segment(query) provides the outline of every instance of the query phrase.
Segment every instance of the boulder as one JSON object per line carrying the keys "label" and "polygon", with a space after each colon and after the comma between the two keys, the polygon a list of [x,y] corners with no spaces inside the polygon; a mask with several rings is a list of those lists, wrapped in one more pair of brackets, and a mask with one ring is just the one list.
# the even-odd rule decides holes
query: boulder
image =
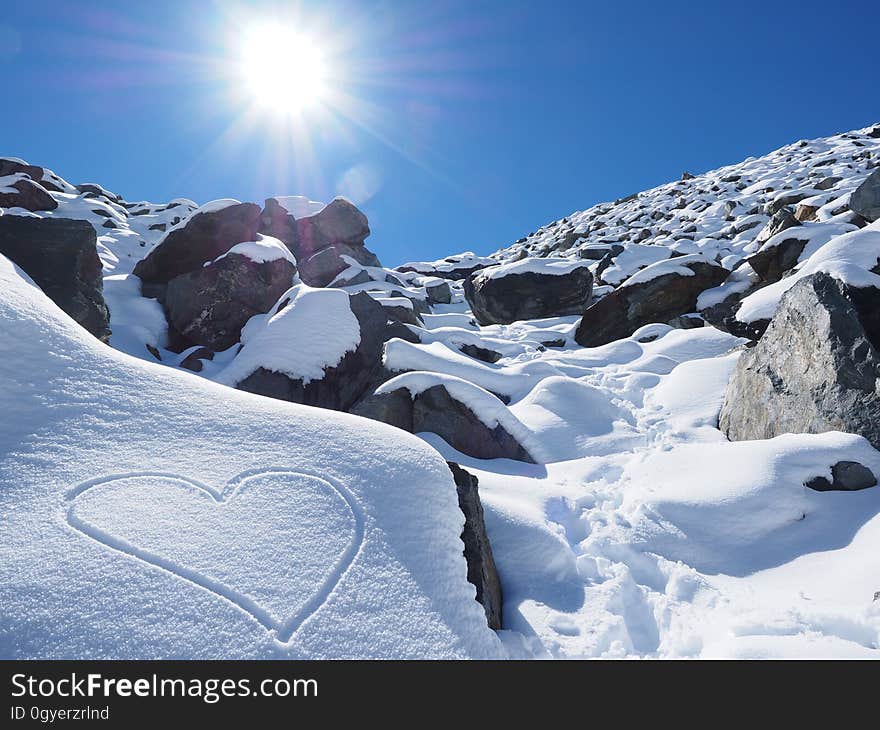
{"label": "boulder", "polygon": [[831,467],[832,478],[830,482],[825,476],[816,477],[806,482],[804,486],[817,491],[854,491],[872,487],[876,485],[877,481],[873,473],[863,465],[853,461],[839,461]]}
{"label": "boulder", "polygon": [[166,284],[176,277],[197,270],[206,262],[214,260],[239,243],[256,240],[260,223],[260,207],[252,203],[238,203],[214,210],[196,213],[181,227],[169,231],[144,259],[138,262],[132,272],[144,282],[150,284]]}
{"label": "boulder", "polygon": [[851,289],[827,274],[821,272],[801,279],[783,297],[779,307],[760,341],[741,355],[728,387],[720,418],[720,429],[732,440],[765,439],[785,433],[819,433],[836,430],[863,435],[875,448],[880,447],[880,396],[877,389],[877,377],[880,367],[877,345],[880,340],[880,289]]}
{"label": "boulder", "polygon": [[350,296],[349,305],[358,322],[360,330],[360,340],[355,350],[346,353],[337,366],[325,369],[322,378],[304,383],[302,379],[295,379],[281,373],[260,368],[236,385],[238,389],[257,394],[298,403],[337,410],[349,410],[370,386],[374,386],[382,369],[382,351],[384,342],[396,333],[381,305],[363,292]]}
{"label": "boulder", "polygon": [[297,224],[295,218],[274,198],[265,199],[264,207],[261,213],[259,231],[262,234],[271,236],[280,240],[296,255],[299,240]]}
{"label": "boulder", "polygon": [[849,205],[852,211],[863,217],[867,222],[873,222],[880,219],[880,167],[871,173],[852,194]]}
{"label": "boulder", "polygon": [[319,212],[311,216],[301,218],[296,221],[298,241],[295,255],[299,264],[317,252],[335,244],[344,244],[349,247],[363,246],[365,239],[371,234],[366,216],[355,206],[343,198],[336,198]]}
{"label": "boulder", "polygon": [[559,260],[560,264],[566,268],[563,273],[557,273],[551,268],[558,262],[548,259],[525,259],[515,264],[490,268],[477,273],[464,281],[464,293],[475,317],[481,325],[506,324],[523,320],[582,314],[590,304],[592,295],[593,277],[586,262]]}
{"label": "boulder", "polygon": [[[69,189],[73,189],[69,184],[59,178],[50,171],[42,167],[11,158],[0,158],[0,177],[19,174],[24,174],[32,180],[48,191],[55,192],[69,192],[69,190],[62,189],[61,185],[66,185]],[[57,184],[52,180],[55,180],[61,184]]]}
{"label": "boulder", "polygon": [[459,506],[466,519],[461,537],[464,547],[464,555],[467,566],[467,580],[476,587],[476,600],[483,605],[489,627],[496,630],[502,628],[502,593],[500,580],[485,525],[484,514],[479,494],[477,477],[471,474],[452,461],[447,463],[453,475],[457,493]]}
{"label": "boulder", "polygon": [[758,252],[745,259],[761,279],[762,284],[770,284],[778,281],[797,264],[798,260],[808,241],[792,237],[781,240],[770,247],[762,247]]}
{"label": "boulder", "polygon": [[530,463],[536,462],[525,448],[500,424],[490,428],[465,404],[453,397],[443,385],[434,385],[413,396],[405,385],[393,390],[367,396],[352,409],[353,413],[389,424],[414,433],[427,432],[437,434],[459,452],[481,459],[505,458]]}
{"label": "boulder", "polygon": [[297,257],[300,275],[304,283],[314,287],[324,287],[330,284],[341,273],[350,267],[350,263],[342,257],[347,257],[364,266],[380,267],[381,263],[377,257],[363,245],[355,245],[339,242],[327,246],[306,258],[301,248],[299,254],[294,252]]}
{"label": "boulder", "polygon": [[[33,212],[55,210],[59,205],[42,186],[27,178],[23,177],[9,184],[0,185],[0,207],[5,208],[19,207]],[[18,192],[3,192],[3,188],[13,189]]]}
{"label": "boulder", "polygon": [[164,297],[164,304],[169,324],[190,343],[204,346],[214,351],[224,351],[239,341],[242,328],[252,316],[269,311],[283,294],[291,287],[297,268],[289,261],[283,258],[262,262],[255,262],[245,255],[230,253],[206,266],[176,277],[169,282]]}
{"label": "boulder", "polygon": [[575,333],[575,342],[586,347],[597,347],[628,336],[643,325],[659,322],[667,322],[682,315],[695,312],[698,296],[702,291],[720,285],[730,272],[719,264],[699,256],[689,256],[660,263],[664,265],[674,262],[689,269],[694,275],[684,275],[675,271],[645,279],[642,275],[646,269],[636,275],[634,283],[626,282],[591,306],[585,311]]}
{"label": "boulder", "polygon": [[432,280],[425,284],[425,288],[427,295],[429,304],[449,304],[452,300],[452,294],[448,282],[441,280]]}
{"label": "boulder", "polygon": [[756,238],[756,243],[762,244],[775,235],[790,228],[800,226],[801,222],[796,218],[790,207],[784,207],[772,215],[770,219],[764,227],[758,234]]}
{"label": "boulder", "polygon": [[92,334],[106,342],[110,336],[109,313],[103,295],[102,265],[97,252],[97,235],[92,225],[86,221],[67,219],[47,219],[6,215],[0,217],[0,252],[24,270],[33,280],[58,306]]}

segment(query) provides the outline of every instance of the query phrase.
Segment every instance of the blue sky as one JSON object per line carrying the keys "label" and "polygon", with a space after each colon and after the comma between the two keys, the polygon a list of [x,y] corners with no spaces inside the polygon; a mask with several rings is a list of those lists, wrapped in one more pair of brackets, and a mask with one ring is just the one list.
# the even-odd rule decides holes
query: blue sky
{"label": "blue sky", "polygon": [[[341,191],[358,198],[374,229],[369,244],[388,265],[470,249],[485,254],[571,212],[679,177],[682,171],[699,172],[765,152],[797,139],[822,136],[880,121],[876,53],[880,19],[870,2],[587,2],[492,0],[265,2],[47,0],[39,3],[4,3],[0,11],[1,153],[48,166],[72,182],[97,181],[129,199],[167,200],[181,195],[202,202],[221,197],[261,201],[271,194],[300,194],[326,201]],[[303,117],[294,135],[285,121],[255,109],[235,70],[242,32],[251,24],[276,16],[314,36],[335,68],[333,84],[346,103]]]}

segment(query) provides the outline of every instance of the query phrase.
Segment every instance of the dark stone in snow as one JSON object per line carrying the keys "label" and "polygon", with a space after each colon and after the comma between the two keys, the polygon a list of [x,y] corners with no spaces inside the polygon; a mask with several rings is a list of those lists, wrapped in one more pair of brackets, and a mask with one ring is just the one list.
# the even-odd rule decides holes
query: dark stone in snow
{"label": "dark stone in snow", "polygon": [[720,429],[732,440],[766,439],[785,433],[819,433],[835,430],[858,434],[864,437],[876,448],[880,447],[880,396],[877,391],[877,377],[880,367],[877,345],[880,340],[880,289],[851,289],[823,272],[800,279],[786,294],[759,343],[742,354],[729,384],[720,417]]}
{"label": "dark stone in snow", "polygon": [[852,194],[849,205],[852,210],[869,222],[877,221],[880,217],[880,167],[872,172]]}
{"label": "dark stone in snow", "polygon": [[260,221],[260,207],[252,203],[233,204],[219,210],[194,214],[182,227],[168,232],[150,253],[135,266],[133,273],[146,283],[166,283],[179,276],[201,268],[204,263],[216,259],[237,244],[256,240]]}
{"label": "dark stone in snow", "polygon": [[857,462],[847,461],[840,461],[832,466],[832,478],[831,482],[825,476],[816,477],[806,482],[804,486],[817,491],[854,491],[872,487],[876,485],[877,481],[873,473],[867,468]]}
{"label": "dark stone in snow", "polygon": [[22,178],[7,186],[15,189],[17,193],[6,193],[0,192],[0,207],[6,208],[19,207],[32,212],[54,210],[58,207],[57,203],[47,191],[40,185],[27,178]]}
{"label": "dark stone in snow", "polygon": [[336,198],[319,212],[309,217],[301,218],[296,221],[298,243],[294,253],[300,266],[301,261],[334,244],[344,244],[350,247],[362,246],[365,240],[371,234],[366,216],[351,203],[343,198]]}
{"label": "dark stone in snow", "polygon": [[493,350],[475,345],[471,344],[464,344],[459,347],[459,350],[466,355],[487,363],[495,363],[501,358],[501,354]]}
{"label": "dark stone in snow", "polygon": [[195,347],[180,363],[180,367],[196,372],[201,372],[203,368],[202,360],[213,360],[214,356],[214,352],[204,347]]}
{"label": "dark stone in snow", "polygon": [[382,421],[414,433],[428,432],[437,434],[458,451],[480,459],[506,458],[535,464],[533,458],[519,442],[499,424],[492,428],[483,423],[469,407],[452,397],[443,385],[435,385],[412,397],[405,386],[387,393],[368,395],[351,411],[359,415]]}
{"label": "dark stone in snow", "polygon": [[447,281],[443,281],[432,284],[429,284],[425,287],[429,303],[434,304],[451,304],[452,296],[450,287]]}
{"label": "dark stone in snow", "polygon": [[483,277],[479,273],[464,280],[464,293],[476,319],[481,325],[506,324],[523,320],[581,314],[589,306],[592,296],[593,276],[585,264],[565,274],[547,274],[535,272],[517,273],[499,277]]}
{"label": "dark stone in snow", "polygon": [[761,279],[763,283],[768,284],[779,281],[787,271],[789,271],[797,264],[798,260],[806,245],[807,241],[792,237],[783,240],[774,246],[760,250],[746,259],[748,263]]}
{"label": "dark stone in snow", "polygon": [[465,523],[461,538],[464,545],[464,554],[467,565],[467,580],[476,587],[476,600],[483,605],[489,627],[496,630],[502,628],[502,594],[501,585],[485,525],[484,514],[479,494],[477,478],[452,461],[447,463],[452,472],[456,487],[459,506],[465,517]]}
{"label": "dark stone in snow", "polygon": [[360,326],[360,341],[355,350],[346,353],[337,366],[325,368],[323,378],[305,383],[300,379],[293,379],[286,375],[261,368],[236,385],[238,389],[287,401],[337,410],[349,410],[370,385],[374,384],[382,367],[382,351],[384,342],[392,335],[394,325],[389,325],[387,314],[382,306],[363,292],[349,297],[350,307]]}
{"label": "dark stone in snow", "polygon": [[296,255],[298,248],[299,235],[295,218],[274,198],[265,199],[264,207],[261,213],[259,232],[279,239]]}
{"label": "dark stone in snow", "polygon": [[97,253],[97,235],[92,225],[86,221],[67,219],[46,219],[5,215],[0,217],[0,252],[24,270],[45,293],[64,311],[91,333],[105,342],[110,336],[109,313],[103,297],[102,265]]}
{"label": "dark stone in snow", "polygon": [[300,254],[297,258],[300,275],[304,283],[314,287],[324,287],[330,284],[336,277],[351,265],[341,257],[347,256],[363,266],[381,267],[381,263],[377,257],[363,245],[354,245],[341,242],[328,245],[307,258]]}
{"label": "dark stone in snow", "polygon": [[578,325],[575,335],[576,343],[586,347],[597,347],[628,336],[644,325],[657,322],[667,322],[675,317],[695,312],[697,298],[702,291],[720,285],[730,272],[717,263],[706,261],[692,261],[684,265],[693,272],[694,276],[684,276],[674,273],[664,274],[648,280],[617,288],[587,309]]}
{"label": "dark stone in snow", "polygon": [[296,269],[292,263],[282,258],[261,263],[254,262],[246,256],[233,252],[206,266],[176,277],[169,282],[164,297],[164,303],[169,322],[187,341],[218,351],[223,351],[239,341],[242,328],[252,316],[269,311],[284,292],[292,286]]}

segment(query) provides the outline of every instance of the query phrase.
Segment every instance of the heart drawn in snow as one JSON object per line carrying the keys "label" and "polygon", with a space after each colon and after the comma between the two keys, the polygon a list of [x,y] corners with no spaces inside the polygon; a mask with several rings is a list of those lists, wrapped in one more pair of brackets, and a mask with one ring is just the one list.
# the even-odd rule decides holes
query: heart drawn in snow
{"label": "heart drawn in snow", "polygon": [[310,474],[284,469],[265,469],[236,476],[221,491],[186,477],[164,473],[137,473],[102,477],[77,485],[70,492],[66,519],[72,528],[107,546],[181,577],[235,604],[275,634],[278,640],[286,643],[308,618],[319,610],[355,558],[363,540],[364,522],[359,504],[344,486]]}

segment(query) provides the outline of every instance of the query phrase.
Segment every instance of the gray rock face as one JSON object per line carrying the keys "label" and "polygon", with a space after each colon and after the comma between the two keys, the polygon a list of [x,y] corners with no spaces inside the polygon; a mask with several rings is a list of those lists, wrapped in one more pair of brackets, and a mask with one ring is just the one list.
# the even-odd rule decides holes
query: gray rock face
{"label": "gray rock face", "polygon": [[304,283],[314,287],[324,287],[328,285],[342,272],[349,268],[350,264],[341,257],[346,256],[365,266],[381,266],[379,259],[368,249],[362,245],[355,245],[342,242],[328,245],[307,258],[301,254],[297,258],[300,275]]}
{"label": "gray rock face", "polygon": [[426,291],[429,303],[434,304],[449,304],[452,300],[452,294],[448,282],[444,281],[426,285]]}
{"label": "gray rock face", "polygon": [[831,482],[824,476],[814,478],[804,483],[808,488],[818,491],[854,491],[872,487],[876,485],[877,481],[873,473],[861,464],[850,461],[840,461],[832,466],[832,477]]}
{"label": "gray rock face", "polygon": [[298,247],[299,238],[297,225],[294,217],[274,198],[265,199],[265,203],[260,219],[259,232],[279,239],[295,254]]}
{"label": "gray rock face", "polygon": [[785,433],[819,433],[836,430],[862,435],[877,448],[880,444],[880,397],[877,378],[880,368],[877,346],[880,327],[880,291],[873,289],[850,289],[826,274],[818,273],[799,281],[787,292],[759,343],[742,354],[728,388],[720,419],[720,429],[732,440],[765,439]]}
{"label": "gray rock face", "polygon": [[0,206],[5,208],[18,207],[34,212],[53,210],[57,208],[58,204],[42,186],[26,178],[22,178],[7,186],[13,188],[18,192],[12,193],[6,193],[0,192]]}
{"label": "gray rock face", "polygon": [[586,310],[575,333],[575,342],[586,347],[597,347],[628,336],[643,325],[658,322],[667,322],[681,315],[692,313],[696,310],[696,301],[701,291],[720,285],[730,272],[714,262],[695,261],[683,264],[693,272],[694,276],[683,276],[676,273],[665,274],[649,280],[618,288],[601,299]]}
{"label": "gray rock face", "polygon": [[165,284],[176,277],[199,269],[206,261],[210,261],[227,252],[236,244],[256,240],[260,222],[260,207],[252,203],[240,203],[215,211],[198,213],[191,217],[183,227],[170,231],[150,253],[135,266],[133,273],[147,284]]}
{"label": "gray rock face", "polygon": [[759,233],[756,239],[757,243],[763,243],[768,240],[773,236],[787,229],[796,227],[801,225],[800,221],[796,218],[792,210],[788,207],[784,207],[774,213],[766,225]]}
{"label": "gray rock face", "polygon": [[880,219],[880,168],[873,171],[868,177],[852,194],[850,200],[850,208],[856,213],[860,215],[868,221],[873,222]]}
{"label": "gray rock face", "polygon": [[64,311],[83,327],[103,341],[107,341],[110,335],[109,312],[103,297],[102,265],[97,253],[97,238],[95,230],[88,221],[65,219],[45,219],[7,215],[0,217],[0,252],[24,270],[45,293]]}
{"label": "gray rock face", "polygon": [[443,385],[435,385],[412,397],[408,389],[402,388],[386,393],[369,395],[356,405],[352,412],[362,416],[382,421],[413,433],[426,432],[435,433],[460,452],[482,459],[506,458],[534,464],[534,459],[518,441],[500,425],[490,428],[485,424],[464,404],[452,397]]}
{"label": "gray rock face", "polygon": [[296,221],[298,236],[297,249],[294,253],[299,263],[323,249],[334,244],[346,244],[350,246],[362,246],[365,240],[371,234],[366,216],[350,202],[342,198],[337,198],[316,214]]}
{"label": "gray rock face", "polygon": [[218,351],[225,350],[239,341],[242,327],[254,315],[267,312],[292,285],[296,269],[287,259],[281,259],[258,263],[245,256],[234,253],[189,273],[178,276],[168,283],[164,303],[169,322],[187,341]]}
{"label": "gray rock face", "polygon": [[349,304],[360,326],[360,341],[356,349],[346,354],[337,366],[325,369],[323,378],[304,383],[301,379],[292,379],[286,375],[261,368],[236,385],[237,389],[287,401],[337,410],[348,410],[376,380],[382,365],[381,357],[384,342],[390,334],[387,314],[382,306],[363,292],[350,296]]}
{"label": "gray rock face", "polygon": [[522,320],[581,314],[586,310],[590,303],[592,295],[593,276],[585,265],[565,274],[556,275],[529,272],[493,278],[482,277],[478,274],[464,280],[464,293],[475,317],[481,325],[506,324]]}
{"label": "gray rock face", "polygon": [[467,580],[476,587],[476,600],[483,605],[489,627],[496,630],[502,629],[502,593],[500,580],[485,526],[484,515],[478,489],[478,479],[454,462],[446,462],[452,472],[456,487],[459,506],[465,517],[465,523],[461,538],[464,545],[464,554],[467,565]]}
{"label": "gray rock face", "polygon": [[748,257],[747,261],[762,280],[763,285],[779,281],[785,272],[789,271],[797,264],[798,260],[806,245],[807,241],[793,237],[786,238],[773,247],[763,249]]}

